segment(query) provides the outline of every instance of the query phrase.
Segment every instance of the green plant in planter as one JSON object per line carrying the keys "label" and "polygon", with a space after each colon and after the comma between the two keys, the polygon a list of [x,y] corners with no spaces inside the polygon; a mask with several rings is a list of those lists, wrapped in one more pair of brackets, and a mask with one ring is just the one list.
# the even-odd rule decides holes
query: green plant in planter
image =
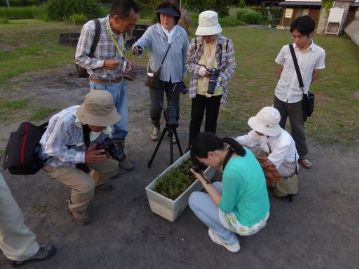
{"label": "green plant in planter", "polygon": [[174,200],[184,192],[195,180],[194,176],[188,171],[192,166],[192,160],[187,160],[178,167],[173,168],[160,178],[157,182],[155,187],[155,191],[173,200]]}

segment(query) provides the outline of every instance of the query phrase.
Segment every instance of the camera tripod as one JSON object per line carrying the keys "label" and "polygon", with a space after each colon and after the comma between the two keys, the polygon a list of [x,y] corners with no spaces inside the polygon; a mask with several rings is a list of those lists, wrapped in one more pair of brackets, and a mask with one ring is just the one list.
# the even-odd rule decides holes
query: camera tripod
{"label": "camera tripod", "polygon": [[158,142],[150,160],[149,161],[147,166],[150,168],[158,150],[166,133],[168,132],[168,134],[170,141],[170,164],[174,163],[173,162],[173,136],[175,137],[179,152],[182,157],[183,154],[182,149],[180,143],[180,139],[179,141],[178,135],[176,130],[177,126],[170,126],[169,127],[168,122],[166,117],[166,125],[162,132],[161,136]]}

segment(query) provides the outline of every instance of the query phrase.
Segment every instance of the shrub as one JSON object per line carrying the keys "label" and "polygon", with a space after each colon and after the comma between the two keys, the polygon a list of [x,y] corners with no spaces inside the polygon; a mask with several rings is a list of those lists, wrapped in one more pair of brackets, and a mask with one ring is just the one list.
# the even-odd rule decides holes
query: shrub
{"label": "shrub", "polygon": [[89,20],[88,19],[85,14],[78,14],[77,13],[70,15],[70,16],[67,21],[70,23],[74,24],[75,25],[80,25],[85,23]]}
{"label": "shrub", "polygon": [[99,4],[96,0],[49,0],[46,7],[48,19],[53,20],[66,20],[73,14],[84,14],[88,19],[92,19],[97,18],[101,16],[102,12],[101,8]]}
{"label": "shrub", "polygon": [[229,16],[224,16],[226,17],[219,18],[219,22],[222,27],[226,27],[237,26],[242,24],[242,22],[237,19],[235,18],[237,17]]}
{"label": "shrub", "polygon": [[263,22],[263,16],[258,12],[252,9],[246,8],[239,8],[237,12],[237,19],[248,24],[259,24]]}
{"label": "shrub", "polygon": [[279,23],[280,21],[282,9],[281,7],[252,7],[252,9],[260,13],[262,13],[261,14],[263,18],[263,22],[273,25],[275,25]]}

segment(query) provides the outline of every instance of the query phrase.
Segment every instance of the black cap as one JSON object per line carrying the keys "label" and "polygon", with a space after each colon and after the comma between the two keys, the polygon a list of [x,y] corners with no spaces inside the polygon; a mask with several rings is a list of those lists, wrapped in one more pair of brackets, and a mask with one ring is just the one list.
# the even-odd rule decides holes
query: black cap
{"label": "black cap", "polygon": [[166,15],[179,18],[180,17],[180,13],[172,6],[168,6],[166,7],[158,8],[156,11],[156,13],[161,14],[166,14]]}

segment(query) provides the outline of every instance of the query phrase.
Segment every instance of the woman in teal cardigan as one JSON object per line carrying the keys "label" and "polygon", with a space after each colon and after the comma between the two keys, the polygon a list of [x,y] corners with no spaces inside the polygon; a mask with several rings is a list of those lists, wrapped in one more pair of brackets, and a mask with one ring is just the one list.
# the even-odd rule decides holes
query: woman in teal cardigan
{"label": "woman in teal cardigan", "polygon": [[219,171],[223,171],[222,182],[207,183],[201,174],[191,170],[194,175],[202,184],[206,192],[193,192],[189,199],[189,205],[193,212],[203,223],[209,227],[208,233],[211,240],[232,252],[237,252],[241,249],[236,234],[243,236],[247,236],[256,233],[265,226],[269,215],[269,201],[264,174],[260,165],[251,151],[243,147],[233,139],[228,137],[221,139],[211,133],[200,133],[192,145],[191,150],[191,155],[194,161],[202,163],[203,165],[212,167]]}

